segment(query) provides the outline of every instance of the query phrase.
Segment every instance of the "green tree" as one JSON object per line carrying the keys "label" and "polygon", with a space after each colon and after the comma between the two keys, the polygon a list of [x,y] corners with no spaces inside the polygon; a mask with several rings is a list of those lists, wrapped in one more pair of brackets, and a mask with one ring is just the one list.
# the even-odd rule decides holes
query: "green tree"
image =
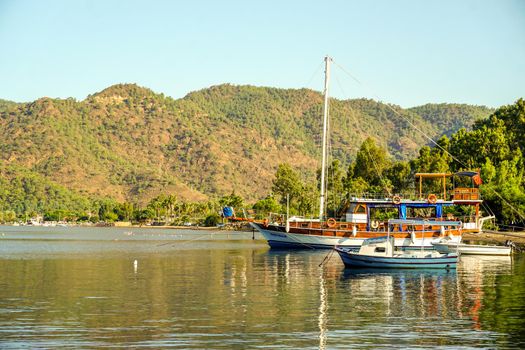
{"label": "green tree", "polygon": [[123,221],[130,221],[133,216],[134,208],[133,204],[129,202],[125,202],[123,203],[119,203],[116,208],[116,213],[118,217],[118,220]]}
{"label": "green tree", "polygon": [[215,214],[211,214],[207,216],[204,221],[204,226],[208,227],[217,226],[217,225],[220,221],[220,219],[219,215]]}
{"label": "green tree", "polygon": [[143,224],[155,218],[155,213],[152,209],[148,207],[148,208],[141,210],[137,210],[135,213],[135,220]]}
{"label": "green tree", "polygon": [[385,185],[383,174],[390,166],[390,162],[388,154],[384,148],[377,146],[373,138],[368,137],[362,144],[356,156],[355,165],[352,169],[354,173],[348,177],[355,178],[361,178],[371,185],[380,187]]}
{"label": "green tree", "polygon": [[345,192],[347,195],[353,196],[357,196],[357,197],[361,196],[366,192],[368,191],[369,187],[369,185],[363,178],[359,177],[355,178],[346,176],[344,180],[344,186]]}
{"label": "green tree", "polygon": [[267,197],[258,201],[253,205],[253,209],[256,210],[257,216],[258,217],[265,217],[270,213],[280,213],[282,210],[280,205],[277,201],[273,196],[274,195],[268,195]]}
{"label": "green tree", "polygon": [[219,200],[219,204],[224,207],[225,206],[230,206],[236,208],[240,208],[244,207],[244,202],[243,198],[238,195],[236,195],[234,191],[229,196],[224,196]]}
{"label": "green tree", "polygon": [[173,220],[174,211],[177,204],[177,198],[175,195],[169,194],[164,200],[163,206],[167,209],[168,222]]}
{"label": "green tree", "polygon": [[525,223],[525,191],[523,177],[523,158],[516,157],[511,161],[504,160],[499,166],[495,167],[489,162],[484,165],[483,170],[487,171],[487,176],[484,180],[492,180],[480,187],[483,198],[488,206],[496,213],[499,221],[506,224]]}
{"label": "green tree", "polygon": [[[345,174],[340,161],[336,159],[331,162],[326,172],[326,207],[330,211],[335,211],[341,204],[342,200],[346,197],[345,188],[344,184]],[[302,193],[304,197],[306,191],[312,194],[317,194],[319,191],[313,191],[303,186]],[[318,188],[320,188],[320,170],[318,170],[318,181],[319,185]],[[306,205],[306,207],[303,204],[303,208],[312,207],[313,203]],[[307,212],[311,212],[308,209]]]}
{"label": "green tree", "polygon": [[272,190],[273,193],[280,197],[280,202],[282,205],[286,205],[287,195],[289,195],[290,203],[294,202],[300,195],[302,190],[302,183],[299,174],[293,170],[289,164],[285,163],[279,165],[275,177],[273,181]]}
{"label": "green tree", "polygon": [[155,217],[156,221],[161,221],[161,216],[165,213],[166,201],[166,197],[164,194],[160,194],[152,199],[151,200],[148,205],[148,208],[152,209],[155,214]]}
{"label": "green tree", "polygon": [[117,208],[117,204],[113,199],[107,198],[97,201],[98,208],[99,206],[98,212],[98,216],[100,220],[108,222],[112,222],[117,220],[118,216],[115,212],[116,206]]}
{"label": "green tree", "polygon": [[410,163],[403,161],[395,162],[395,163],[385,171],[385,176],[389,179],[391,183],[393,188],[393,192],[399,194],[406,193],[409,189],[413,187],[413,179]]}
{"label": "green tree", "polygon": [[[420,149],[418,158],[411,161],[411,166],[415,174],[416,173],[445,173],[449,171],[449,165],[452,160],[449,152],[450,140],[445,135],[436,143],[439,145],[434,147],[424,146]],[[457,133],[461,133],[465,130],[461,130]]]}
{"label": "green tree", "polygon": [[450,164],[455,171],[464,168],[468,168],[473,169],[482,166],[487,157],[496,165],[500,164],[502,161],[511,159],[513,156],[512,148],[520,149],[516,145],[514,148],[509,137],[509,133],[503,121],[491,116],[488,122],[481,124],[477,124],[477,129],[470,132],[462,129],[452,136],[450,147],[450,152],[455,156],[458,161]]}
{"label": "green tree", "polygon": [[[297,209],[300,215],[307,216],[311,216],[318,215],[316,212],[319,207],[318,203],[319,197],[319,193],[318,186],[314,183],[307,183],[301,185],[301,191],[297,199]],[[331,197],[334,202],[335,195]],[[327,208],[331,208],[329,205]]]}

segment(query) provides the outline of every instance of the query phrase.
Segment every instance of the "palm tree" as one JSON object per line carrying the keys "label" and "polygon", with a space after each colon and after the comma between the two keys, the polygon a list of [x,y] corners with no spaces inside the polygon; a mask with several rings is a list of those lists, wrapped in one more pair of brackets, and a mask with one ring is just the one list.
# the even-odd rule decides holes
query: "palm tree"
{"label": "palm tree", "polygon": [[158,196],[153,198],[148,205],[151,209],[153,209],[155,213],[156,221],[159,222],[160,220],[161,209],[163,209],[165,198],[166,197],[162,194]]}
{"label": "palm tree", "polygon": [[173,213],[175,208],[177,204],[177,198],[175,195],[169,194],[165,199],[163,204],[168,211],[168,218],[173,221]]}

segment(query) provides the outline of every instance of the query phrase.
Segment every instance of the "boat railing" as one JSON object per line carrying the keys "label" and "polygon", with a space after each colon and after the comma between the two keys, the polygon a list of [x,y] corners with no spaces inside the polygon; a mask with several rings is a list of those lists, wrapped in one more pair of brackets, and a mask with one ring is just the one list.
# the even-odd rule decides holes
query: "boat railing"
{"label": "boat railing", "polygon": [[[289,222],[312,222],[319,221],[318,218],[306,217],[307,216],[294,215],[290,214],[288,218]],[[270,212],[268,215],[270,222],[282,223],[286,222],[287,218],[287,215],[283,213],[276,213]]]}
{"label": "boat railing", "polygon": [[415,219],[388,219],[388,225],[404,225],[421,226],[425,227],[426,226],[451,226],[462,227],[463,222],[459,220],[437,220]]}
{"label": "boat railing", "polygon": [[451,196],[452,200],[458,201],[467,200],[481,200],[481,194],[478,188],[457,187],[453,191]]}
{"label": "boat railing", "polygon": [[447,218],[449,220],[459,220],[463,222],[464,223],[475,223],[476,221],[476,217],[473,215],[456,216],[448,215]]}
{"label": "boat railing", "polygon": [[451,190],[444,193],[442,192],[425,192],[409,191],[390,193],[381,192],[377,193],[366,192],[362,193],[350,193],[349,198],[353,200],[377,200],[394,201],[397,197],[401,200],[418,201],[429,201],[429,202],[442,200],[449,201],[453,200],[456,201],[476,201],[482,199],[479,188],[467,188],[462,187]]}
{"label": "boat railing", "polygon": [[404,193],[395,193],[377,192],[371,193],[373,192],[364,192],[360,193],[350,193],[348,197],[354,200],[358,199],[373,200],[382,200],[391,201],[394,197],[398,197],[402,199],[417,200],[418,196],[414,193],[402,192]]}
{"label": "boat railing", "polygon": [[431,217],[427,218],[415,217],[409,217],[405,219],[395,219],[375,220],[371,220],[371,230],[375,232],[386,232],[390,221],[397,220],[403,221],[405,225],[414,225],[421,226],[420,230],[421,229],[425,229],[429,230],[434,227],[434,230],[438,230],[434,226],[445,226],[460,222],[463,223],[476,222],[474,221],[463,221],[463,219],[467,219],[471,217],[443,217],[439,218]]}

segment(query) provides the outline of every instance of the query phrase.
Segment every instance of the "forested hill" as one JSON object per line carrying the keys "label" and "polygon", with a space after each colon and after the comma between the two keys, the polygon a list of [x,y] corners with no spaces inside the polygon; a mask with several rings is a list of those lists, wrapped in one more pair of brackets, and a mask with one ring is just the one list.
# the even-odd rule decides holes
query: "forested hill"
{"label": "forested hill", "polygon": [[419,115],[439,129],[441,133],[450,136],[462,127],[469,129],[475,120],[484,119],[495,110],[482,106],[476,106],[461,104],[443,104],[428,104],[421,106],[410,108],[409,110]]}
{"label": "forested hill", "polygon": [[[296,90],[246,86],[221,85],[191,93],[181,99],[176,100],[132,84],[121,84],[110,87],[83,100],[42,98],[30,103],[14,103],[0,99],[0,129],[3,136],[0,145],[0,169],[6,169],[0,175],[5,183],[22,183],[27,176],[41,185],[40,195],[57,188],[67,198],[108,196],[120,201],[144,202],[162,192],[176,194],[180,199],[197,200],[235,192],[251,201],[269,192],[278,163],[288,162],[308,176],[313,174],[318,166],[322,108],[322,95],[318,92],[305,89]],[[411,127],[410,123],[434,138],[454,132],[461,127],[469,127],[475,119],[485,118],[493,111],[485,107],[451,104],[433,104],[407,109],[391,106],[365,99],[351,100],[332,100],[331,105],[331,134],[332,154],[344,162],[351,159],[367,136],[372,136],[397,159],[410,158],[428,141]],[[14,195],[4,189],[0,199],[4,202]],[[407,118],[410,122],[398,116],[393,110]]]}

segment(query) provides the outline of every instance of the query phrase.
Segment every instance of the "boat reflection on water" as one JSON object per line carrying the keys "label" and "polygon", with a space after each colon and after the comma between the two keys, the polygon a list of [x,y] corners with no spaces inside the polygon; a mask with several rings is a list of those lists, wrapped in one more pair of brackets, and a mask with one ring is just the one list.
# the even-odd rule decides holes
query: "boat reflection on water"
{"label": "boat reflection on water", "polygon": [[[324,251],[288,251],[270,250],[254,256],[254,262],[260,275],[257,280],[268,290],[275,291],[266,294],[264,305],[271,305],[258,319],[277,326],[282,337],[284,331],[302,334],[297,346],[311,346],[315,342],[320,349],[329,348],[338,343],[357,344],[368,342],[378,347],[385,346],[394,342],[399,345],[428,347],[437,341],[446,346],[469,346],[490,347],[498,333],[493,330],[501,325],[496,323],[494,314],[504,312],[498,309],[503,292],[507,295],[511,292],[503,282],[515,273],[511,257],[463,257],[456,270],[428,269],[407,270],[387,269],[345,269],[335,254],[330,257]],[[489,294],[496,289],[501,290],[500,294]]]}
{"label": "boat reflection on water", "polygon": [[327,291],[326,284],[324,276],[324,272],[321,268],[319,271],[319,300],[320,298],[319,307],[318,325],[319,329],[319,349],[322,350],[326,349],[327,337],[327,328],[328,318],[327,314],[328,306],[327,295]]}
{"label": "boat reflection on water", "polygon": [[342,279],[356,279],[369,277],[371,276],[382,277],[388,276],[392,277],[401,276],[405,278],[412,278],[415,276],[421,277],[422,276],[452,276],[456,276],[456,270],[432,269],[390,269],[368,268],[361,268],[359,269],[344,269],[342,272]]}
{"label": "boat reflection on water", "polygon": [[462,255],[459,264],[464,272],[474,273],[476,275],[482,274],[484,272],[491,271],[489,272],[497,271],[501,273],[510,273],[512,268],[512,258],[510,255],[506,256],[468,256]]}
{"label": "boat reflection on water", "polygon": [[[341,271],[340,282],[345,284],[347,290],[357,299],[364,299],[373,295],[373,302],[378,307],[374,310],[385,317],[401,315],[416,317],[441,316],[455,310],[457,303],[455,290],[457,286],[457,274],[455,270],[427,269],[408,270],[384,269],[345,269]],[[355,305],[360,309],[360,305]]]}
{"label": "boat reflection on water", "polygon": [[285,328],[296,332],[295,325],[306,323],[304,317],[309,314],[311,318],[307,323],[311,322],[309,332],[302,332],[302,341],[311,346],[313,340],[319,349],[327,348],[329,312],[329,296],[333,294],[333,281],[335,281],[338,270],[338,265],[334,264],[319,266],[326,256],[326,251],[306,251],[270,250],[256,257],[256,265],[260,264],[265,267],[258,270],[263,274],[264,284],[276,292],[270,296],[274,309],[266,310],[266,314],[273,314],[273,323],[279,324],[281,319],[286,319],[285,325],[281,325],[280,330]]}
{"label": "boat reflection on water", "polygon": [[486,290],[494,291],[497,286],[497,276],[508,274],[512,272],[512,256],[462,256],[460,264],[462,273],[459,274],[458,279],[459,288],[463,291],[462,295],[468,295],[469,299],[464,301],[468,316],[472,318],[475,330],[481,330],[482,328],[480,313],[482,312]]}

